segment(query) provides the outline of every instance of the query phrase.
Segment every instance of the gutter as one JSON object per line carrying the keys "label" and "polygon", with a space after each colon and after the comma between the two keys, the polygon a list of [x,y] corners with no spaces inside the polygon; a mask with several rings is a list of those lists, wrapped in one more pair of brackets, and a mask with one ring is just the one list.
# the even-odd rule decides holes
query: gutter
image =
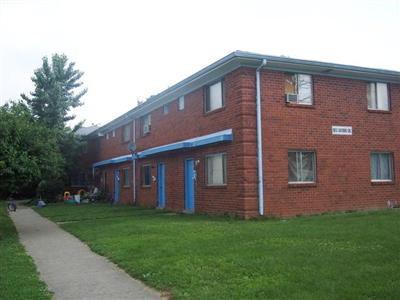
{"label": "gutter", "polygon": [[258,199],[259,213],[261,216],[264,215],[264,199],[263,182],[262,151],[262,134],[261,111],[261,95],[260,70],[267,64],[267,60],[264,58],[260,66],[256,70],[256,101],[257,123],[257,150],[258,172]]}

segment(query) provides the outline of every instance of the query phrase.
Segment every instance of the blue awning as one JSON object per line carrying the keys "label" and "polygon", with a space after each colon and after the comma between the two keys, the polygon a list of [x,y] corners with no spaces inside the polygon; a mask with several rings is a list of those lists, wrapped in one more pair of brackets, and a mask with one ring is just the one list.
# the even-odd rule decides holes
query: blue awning
{"label": "blue awning", "polygon": [[[223,142],[232,141],[233,139],[232,129],[225,130],[202,136],[173,143],[151,148],[141,151],[136,154],[136,158],[144,158],[153,155],[169,151],[177,150],[190,149],[200,147],[206,145],[218,143]],[[92,165],[93,168],[111,164],[117,164],[129,161],[132,161],[132,156],[133,155],[129,154],[97,162]]]}
{"label": "blue awning", "polygon": [[125,155],[109,159],[97,162],[92,165],[93,168],[99,167],[104,165],[115,164],[121,163],[129,161],[132,161],[132,156],[130,153],[129,155]]}
{"label": "blue awning", "polygon": [[142,158],[161,153],[169,151],[177,150],[190,149],[200,147],[206,145],[223,142],[232,141],[233,139],[232,129],[225,130],[206,135],[194,138],[181,141],[152,148],[147,149],[137,153],[137,158]]}

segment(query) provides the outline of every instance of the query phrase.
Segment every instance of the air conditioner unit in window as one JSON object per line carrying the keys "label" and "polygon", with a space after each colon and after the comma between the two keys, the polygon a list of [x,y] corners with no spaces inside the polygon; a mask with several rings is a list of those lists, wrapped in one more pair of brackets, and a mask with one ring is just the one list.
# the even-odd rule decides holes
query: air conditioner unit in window
{"label": "air conditioner unit in window", "polygon": [[151,128],[151,125],[144,125],[143,129],[143,133],[149,133]]}
{"label": "air conditioner unit in window", "polygon": [[296,94],[286,94],[286,102],[289,103],[297,103],[298,99],[298,95]]}

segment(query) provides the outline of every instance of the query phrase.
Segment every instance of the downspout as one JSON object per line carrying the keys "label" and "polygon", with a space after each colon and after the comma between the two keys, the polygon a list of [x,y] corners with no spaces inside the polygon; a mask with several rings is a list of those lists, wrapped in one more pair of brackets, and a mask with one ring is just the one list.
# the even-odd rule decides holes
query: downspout
{"label": "downspout", "polygon": [[[133,203],[136,204],[136,156],[134,152],[132,152],[132,156],[133,172],[132,170],[133,176]],[[134,118],[133,123],[133,143],[136,143],[136,121]]]}
{"label": "downspout", "polygon": [[261,110],[261,105],[260,70],[267,64],[267,60],[263,59],[261,64],[256,70],[256,101],[257,123],[257,149],[258,171],[258,198],[259,214],[264,216],[264,204],[263,179],[262,156],[262,133]]}

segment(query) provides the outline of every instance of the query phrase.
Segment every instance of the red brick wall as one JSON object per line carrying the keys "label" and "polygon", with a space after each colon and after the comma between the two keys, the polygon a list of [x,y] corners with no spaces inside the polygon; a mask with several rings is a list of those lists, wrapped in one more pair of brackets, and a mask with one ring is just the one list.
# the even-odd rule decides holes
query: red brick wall
{"label": "red brick wall", "polygon": [[[393,184],[372,184],[370,172],[370,153],[375,150],[392,151],[394,156],[394,176],[400,174],[399,152],[400,136],[400,85],[390,85],[392,109],[390,113],[377,113],[367,111],[366,81],[317,76],[313,76],[314,106],[308,108],[287,106],[284,100],[284,80],[282,72],[264,72],[262,78],[263,135],[264,163],[265,212],[269,215],[291,215],[317,213],[327,211],[360,209],[385,207],[387,200],[400,200],[400,186],[397,178]],[[287,152],[291,149],[310,149],[316,152],[317,173],[316,186],[302,186],[293,187],[288,185],[288,165]],[[353,136],[331,135],[331,125],[353,126]]]}
{"label": "red brick wall", "polygon": [[[246,138],[241,129],[243,125],[243,111],[241,103],[242,95],[243,75],[247,72],[243,69],[239,69],[224,77],[225,99],[224,108],[210,113],[204,113],[203,87],[185,96],[185,107],[183,111],[179,111],[177,98],[169,106],[169,113],[164,116],[162,107],[152,112],[151,121],[152,126],[150,135],[141,137],[139,119],[136,124],[136,142],[139,151],[148,148],[212,133],[218,131],[233,128],[233,142],[219,145],[210,146],[188,152],[187,151],[164,154],[150,159],[143,159],[139,161],[138,172],[142,164],[151,163],[152,167],[152,175],[157,176],[157,163],[161,161],[165,163],[166,169],[166,208],[179,211],[184,210],[184,162],[186,158],[192,158],[199,161],[196,170],[198,175],[195,187],[195,208],[197,212],[219,213],[224,212],[245,215],[244,199],[249,192],[244,191],[244,179],[246,171],[243,165],[243,142]],[[227,154],[227,185],[219,187],[207,187],[205,183],[205,155],[222,152]],[[157,182],[153,183],[151,188],[140,186],[140,174],[138,173],[138,202],[153,207],[157,205]]]}

